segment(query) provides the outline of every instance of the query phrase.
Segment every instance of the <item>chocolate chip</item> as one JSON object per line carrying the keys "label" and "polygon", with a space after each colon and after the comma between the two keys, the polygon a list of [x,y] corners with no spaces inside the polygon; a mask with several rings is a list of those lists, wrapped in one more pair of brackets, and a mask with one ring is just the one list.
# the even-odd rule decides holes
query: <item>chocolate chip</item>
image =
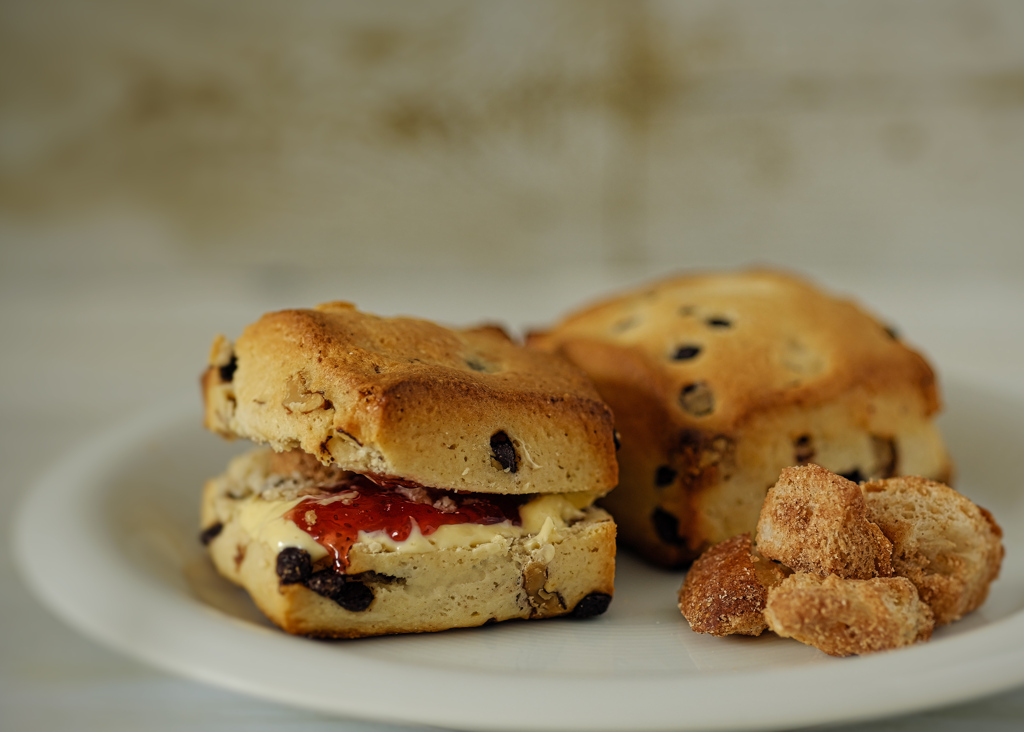
{"label": "chocolate chip", "polygon": [[334,601],[345,609],[354,612],[361,612],[367,609],[373,601],[374,597],[372,590],[361,582],[350,580],[333,569],[325,569],[313,574],[304,582],[305,586],[323,596]]}
{"label": "chocolate chip", "polygon": [[664,487],[673,483],[677,476],[677,471],[668,465],[662,465],[657,468],[655,475],[655,485],[658,487]]}
{"label": "chocolate chip", "polygon": [[503,431],[499,431],[490,437],[490,444],[494,458],[501,465],[502,469],[516,474],[518,467],[518,462],[515,449],[507,434]]}
{"label": "chocolate chip", "polygon": [[862,482],[866,479],[858,467],[852,470],[844,473],[839,473],[840,476],[849,480],[853,482],[858,483]]}
{"label": "chocolate chip", "polygon": [[471,370],[479,372],[488,372],[488,367],[479,358],[466,358],[465,363]]}
{"label": "chocolate chip", "polygon": [[719,316],[715,316],[705,320],[706,325],[713,328],[728,328],[732,327],[731,321],[726,318]]}
{"label": "chocolate chip", "polygon": [[678,361],[689,360],[694,358],[701,352],[701,348],[699,346],[691,345],[684,345],[678,347],[672,356],[672,359]]}
{"label": "chocolate chip", "polygon": [[810,435],[805,434],[800,436],[793,441],[795,456],[795,460],[797,464],[803,464],[809,462],[815,456],[815,450]]}
{"label": "chocolate chip", "polygon": [[898,331],[894,326],[888,325],[883,327],[887,335],[894,340],[899,340],[900,336]]}
{"label": "chocolate chip", "polygon": [[679,522],[678,517],[659,507],[652,512],[651,519],[656,533],[660,540],[665,543],[674,546],[681,546],[685,544],[685,540],[679,535]]}
{"label": "chocolate chip", "polygon": [[621,447],[621,438],[619,433],[617,430],[613,430],[613,441],[615,450],[618,451]]}
{"label": "chocolate chip", "polygon": [[686,386],[681,390],[679,400],[681,407],[690,415],[696,417],[706,416],[714,411],[715,405],[714,395],[709,386],[703,382],[695,382]]}
{"label": "chocolate chip", "polygon": [[276,571],[282,584],[293,584],[302,582],[308,578],[312,571],[312,564],[310,555],[303,549],[296,547],[287,547],[278,554],[276,562]]}
{"label": "chocolate chip", "polygon": [[610,594],[598,592],[593,592],[582,598],[576,605],[570,614],[571,617],[581,619],[593,617],[603,614],[608,608],[612,599]]}
{"label": "chocolate chip", "polygon": [[220,534],[223,529],[223,524],[219,522],[211,525],[202,530],[199,536],[200,541],[203,546],[207,546],[215,538]]}
{"label": "chocolate chip", "polygon": [[237,368],[237,358],[233,353],[228,363],[218,368],[220,379],[224,382],[231,382]]}

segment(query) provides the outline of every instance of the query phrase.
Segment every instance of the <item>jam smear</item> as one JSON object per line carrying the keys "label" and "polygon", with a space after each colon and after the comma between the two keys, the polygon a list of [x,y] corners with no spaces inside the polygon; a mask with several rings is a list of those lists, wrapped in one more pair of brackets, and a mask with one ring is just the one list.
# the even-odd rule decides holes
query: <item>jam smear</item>
{"label": "jam smear", "polygon": [[415,525],[425,537],[445,525],[472,523],[487,525],[507,522],[520,526],[519,506],[524,499],[516,496],[453,492],[421,487],[381,486],[362,476],[355,477],[329,489],[330,493],[305,498],[284,515],[334,555],[336,570],[343,573],[348,565],[348,552],[358,539],[359,531],[383,531],[395,541],[403,541],[409,538]]}

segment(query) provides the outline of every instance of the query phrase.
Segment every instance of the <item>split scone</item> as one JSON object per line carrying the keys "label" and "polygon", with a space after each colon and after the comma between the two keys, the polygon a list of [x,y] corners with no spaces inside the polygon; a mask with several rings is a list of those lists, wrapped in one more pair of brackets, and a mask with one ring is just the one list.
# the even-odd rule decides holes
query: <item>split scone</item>
{"label": "split scone", "polygon": [[246,589],[260,609],[277,625],[292,633],[326,637],[354,637],[475,626],[508,619],[598,615],[608,607],[613,591],[616,526],[607,513],[591,504],[617,484],[612,415],[584,375],[561,359],[515,346],[497,327],[455,331],[418,319],[375,317],[340,302],[314,308],[271,313],[247,328],[234,344],[218,337],[203,381],[206,426],[227,437],[245,437],[266,445],[234,459],[225,474],[206,483],[201,510],[202,537],[219,572]]}
{"label": "split scone", "polygon": [[613,411],[620,436],[620,486],[602,502],[615,517],[623,541],[656,564],[683,566],[711,545],[755,528],[765,494],[784,467],[815,462],[856,482],[910,473],[948,482],[951,472],[950,460],[933,419],[940,406],[934,375],[924,358],[904,345],[888,328],[854,304],[824,293],[802,279],[769,270],[673,277],[607,300],[574,313],[546,332],[530,335],[531,347],[562,354],[589,374]]}

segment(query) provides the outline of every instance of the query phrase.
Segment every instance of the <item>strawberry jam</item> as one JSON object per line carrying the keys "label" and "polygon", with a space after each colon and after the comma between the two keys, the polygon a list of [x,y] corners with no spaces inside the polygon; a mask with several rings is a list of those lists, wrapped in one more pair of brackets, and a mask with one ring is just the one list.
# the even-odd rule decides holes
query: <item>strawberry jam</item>
{"label": "strawberry jam", "polygon": [[337,570],[343,573],[348,565],[348,552],[357,541],[359,532],[383,531],[395,541],[406,541],[416,526],[424,536],[432,535],[440,526],[469,523],[488,525],[507,522],[520,526],[519,507],[523,499],[513,496],[452,492],[420,487],[380,486],[361,476],[332,488],[329,494],[304,498],[284,516],[333,553]]}

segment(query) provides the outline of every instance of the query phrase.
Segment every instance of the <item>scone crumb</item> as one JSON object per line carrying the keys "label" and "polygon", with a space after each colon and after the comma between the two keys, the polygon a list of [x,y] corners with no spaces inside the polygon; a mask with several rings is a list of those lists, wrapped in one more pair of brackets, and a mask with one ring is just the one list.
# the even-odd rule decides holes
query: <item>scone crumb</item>
{"label": "scone crumb", "polygon": [[784,469],[777,483],[769,490],[762,507],[756,543],[743,534],[709,548],[692,566],[679,593],[679,609],[695,631],[717,635],[740,634],[758,635],[766,627],[782,637],[790,637],[836,657],[894,649],[930,639],[933,627],[955,620],[981,605],[999,571],[1003,554],[1001,530],[988,513],[946,485],[916,477],[898,477],[857,485],[814,464]]}

